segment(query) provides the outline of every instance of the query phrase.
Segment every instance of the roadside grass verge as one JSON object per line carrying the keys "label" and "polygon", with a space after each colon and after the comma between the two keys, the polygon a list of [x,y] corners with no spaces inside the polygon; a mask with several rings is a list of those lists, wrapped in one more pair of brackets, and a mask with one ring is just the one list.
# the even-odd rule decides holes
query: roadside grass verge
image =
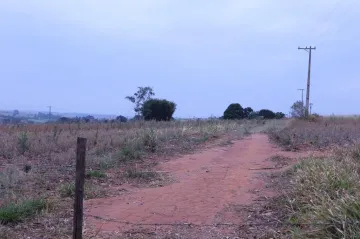
{"label": "roadside grass verge", "polygon": [[360,168],[359,145],[337,151],[334,155],[322,158],[309,158],[292,168],[290,174],[291,180],[289,193],[287,194],[289,222],[297,225],[292,228],[292,238],[360,238]]}
{"label": "roadside grass verge", "polygon": [[[311,120],[292,120],[285,128],[273,127],[266,131],[270,139],[287,150],[318,150],[327,152],[327,156],[319,157],[313,156],[306,158],[278,176],[279,184],[284,194],[281,198],[282,203],[276,206],[279,215],[284,215],[283,220],[284,224],[283,231],[290,231],[290,238],[360,238],[360,121],[360,117],[328,117]],[[286,203],[284,207],[283,199]]]}

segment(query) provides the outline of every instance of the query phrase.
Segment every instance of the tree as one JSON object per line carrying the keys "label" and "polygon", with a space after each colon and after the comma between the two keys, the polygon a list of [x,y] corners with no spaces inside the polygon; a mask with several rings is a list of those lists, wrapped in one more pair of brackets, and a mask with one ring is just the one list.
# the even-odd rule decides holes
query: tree
{"label": "tree", "polygon": [[239,103],[231,103],[224,112],[223,117],[225,119],[240,119],[244,118],[244,111],[242,107]]}
{"label": "tree", "polygon": [[120,122],[127,122],[128,119],[124,116],[120,115],[116,117],[116,120]]}
{"label": "tree", "polygon": [[251,112],[252,114],[253,110],[251,107],[247,107],[243,109],[244,114],[244,118],[248,118]]}
{"label": "tree", "polygon": [[275,115],[276,120],[277,119],[281,119],[285,117],[285,114],[282,112],[276,112]]}
{"label": "tree", "polygon": [[146,101],[145,101],[143,105],[142,110],[141,112],[144,119],[147,120],[166,121],[170,121],[176,109],[176,105],[174,102],[168,101],[164,99],[150,99]]}
{"label": "tree", "polygon": [[296,101],[296,103],[295,101],[291,107],[290,114],[293,117],[297,118],[301,118],[305,116],[305,106],[304,106],[302,101]]}
{"label": "tree", "polygon": [[259,116],[261,116],[265,119],[274,119],[275,117],[275,113],[273,111],[266,109],[261,109],[259,112]]}
{"label": "tree", "polygon": [[135,111],[135,115],[140,115],[142,111],[143,104],[150,99],[155,95],[152,88],[148,86],[146,87],[138,87],[138,91],[132,96],[127,96],[124,98],[135,104],[134,111]]}

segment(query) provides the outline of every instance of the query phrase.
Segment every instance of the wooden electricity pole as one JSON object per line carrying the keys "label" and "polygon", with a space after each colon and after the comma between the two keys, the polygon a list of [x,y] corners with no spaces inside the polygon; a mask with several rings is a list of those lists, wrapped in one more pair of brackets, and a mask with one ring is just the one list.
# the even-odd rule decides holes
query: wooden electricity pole
{"label": "wooden electricity pole", "polygon": [[316,47],[311,47],[311,46],[309,47],[304,47],[306,48],[300,47],[297,48],[300,50],[304,50],[308,52],[309,52],[309,56],[308,71],[307,85],[306,98],[305,116],[307,117],[309,114],[309,106],[310,88],[310,84],[311,66],[311,56],[312,50],[316,50]]}

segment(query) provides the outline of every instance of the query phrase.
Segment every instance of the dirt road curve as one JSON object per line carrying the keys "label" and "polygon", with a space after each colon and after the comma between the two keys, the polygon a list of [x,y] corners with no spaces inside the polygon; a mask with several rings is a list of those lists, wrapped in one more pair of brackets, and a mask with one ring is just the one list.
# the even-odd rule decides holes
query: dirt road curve
{"label": "dirt road curve", "polygon": [[[90,200],[85,202],[86,214],[113,220],[107,222],[91,217],[86,217],[86,225],[97,228],[101,228],[101,231],[118,232],[129,230],[135,226],[124,224],[119,224],[119,221],[144,224],[181,223],[206,224],[225,223],[240,223],[245,221],[238,211],[226,210],[232,205],[244,205],[251,204],[256,197],[254,190],[261,191],[261,196],[271,196],[272,192],[265,188],[265,182],[257,175],[262,170],[249,170],[249,168],[257,168],[272,167],[274,163],[265,159],[278,154],[286,154],[269,143],[266,135],[260,134],[255,134],[245,139],[235,142],[232,146],[212,149],[166,162],[158,166],[159,170],[168,171],[177,182],[167,186],[155,188],[137,189],[122,196],[111,198]],[[208,238],[203,235],[199,235],[195,238]]]}

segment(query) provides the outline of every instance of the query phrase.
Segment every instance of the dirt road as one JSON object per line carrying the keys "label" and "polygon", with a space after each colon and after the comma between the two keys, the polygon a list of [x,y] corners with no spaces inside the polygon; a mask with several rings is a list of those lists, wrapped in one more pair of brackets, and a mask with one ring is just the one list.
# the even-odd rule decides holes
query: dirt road
{"label": "dirt road", "polygon": [[[218,223],[241,223],[246,222],[241,212],[228,209],[233,205],[250,205],[257,196],[271,196],[275,193],[264,187],[266,183],[257,175],[261,172],[270,170],[249,170],[250,168],[255,169],[274,167],[274,162],[267,160],[270,156],[281,154],[294,157],[293,153],[284,152],[270,144],[266,135],[260,134],[255,134],[237,142],[228,147],[219,147],[159,164],[158,169],[168,172],[177,181],[170,185],[156,188],[136,189],[121,196],[112,198],[86,200],[86,214],[108,219],[108,221],[97,219],[93,217],[86,217],[86,224],[113,235],[134,229],[136,226],[120,222],[128,222],[134,224],[179,224],[190,223],[200,225],[212,225]],[[179,228],[175,234],[169,226],[148,227],[144,225],[141,227],[145,234],[154,236],[148,238],[220,238],[227,235],[232,236],[236,235],[235,229],[227,230],[219,228],[213,229],[197,229],[189,234],[185,232],[187,228]],[[173,236],[165,237],[164,233],[169,233]]]}

